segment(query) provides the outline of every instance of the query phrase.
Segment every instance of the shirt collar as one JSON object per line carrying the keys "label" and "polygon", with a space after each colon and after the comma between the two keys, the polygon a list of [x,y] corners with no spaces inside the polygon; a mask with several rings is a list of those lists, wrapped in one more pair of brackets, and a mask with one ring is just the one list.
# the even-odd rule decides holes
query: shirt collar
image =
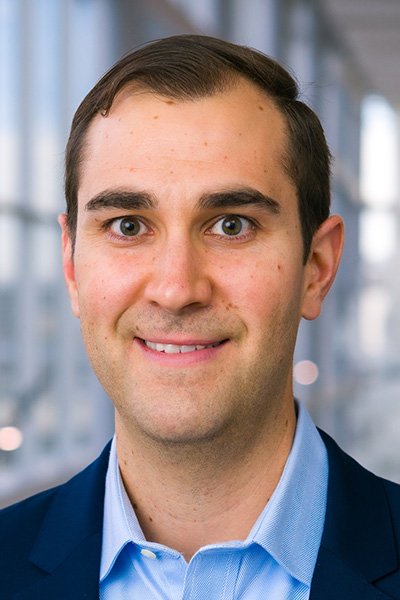
{"label": "shirt collar", "polygon": [[[325,515],[328,475],[328,461],[326,448],[303,404],[298,403],[298,421],[293,445],[280,480],[271,498],[256,522],[245,541],[240,544],[243,548],[256,543],[265,549],[282,566],[294,577],[310,587],[322,535]],[[114,436],[112,444],[106,483],[102,553],[101,557],[100,582],[104,579],[111,570],[120,552],[130,541],[145,548],[147,543],[121,480]]]}
{"label": "shirt collar", "polygon": [[145,542],[144,536],[132,506],[126,492],[120,474],[116,446],[116,439],[114,435],[112,442],[109,460],[109,464],[106,478],[103,525],[103,532],[100,573],[100,582],[104,579],[111,570],[119,554],[126,545],[131,542]]}
{"label": "shirt collar", "polygon": [[298,402],[298,421],[294,441],[281,478],[271,498],[252,529],[246,541],[256,542],[268,552],[294,577],[310,587],[320,545],[325,518],[328,481],[328,458],[326,448],[304,405]]}

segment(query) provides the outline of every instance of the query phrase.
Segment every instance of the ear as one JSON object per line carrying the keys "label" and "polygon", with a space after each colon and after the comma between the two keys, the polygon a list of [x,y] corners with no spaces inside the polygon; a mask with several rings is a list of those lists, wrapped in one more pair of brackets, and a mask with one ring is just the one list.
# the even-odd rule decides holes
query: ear
{"label": "ear", "polygon": [[344,226],[341,218],[335,215],[330,217],[324,221],[315,234],[312,241],[310,253],[304,272],[304,292],[302,308],[302,315],[305,319],[312,320],[318,317],[321,311],[322,303],[330,288],[335,278],[342,253],[344,241]]}
{"label": "ear", "polygon": [[70,298],[72,310],[75,316],[79,318],[79,306],[76,282],[75,279],[75,269],[73,259],[72,242],[69,228],[67,224],[67,218],[65,214],[62,214],[58,217],[58,221],[62,230],[62,250],[63,272],[68,291]]}

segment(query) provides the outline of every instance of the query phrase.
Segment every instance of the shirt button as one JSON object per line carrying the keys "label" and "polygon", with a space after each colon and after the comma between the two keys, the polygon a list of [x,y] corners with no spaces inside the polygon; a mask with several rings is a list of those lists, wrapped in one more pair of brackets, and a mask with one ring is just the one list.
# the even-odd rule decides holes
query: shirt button
{"label": "shirt button", "polygon": [[141,552],[142,555],[146,557],[154,560],[156,559],[156,555],[155,553],[151,551],[146,549],[142,549]]}

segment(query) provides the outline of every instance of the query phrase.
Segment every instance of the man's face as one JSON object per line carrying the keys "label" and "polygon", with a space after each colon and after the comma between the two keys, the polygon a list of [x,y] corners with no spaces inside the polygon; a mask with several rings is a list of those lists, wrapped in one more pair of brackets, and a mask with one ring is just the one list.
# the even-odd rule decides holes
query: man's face
{"label": "man's face", "polygon": [[285,148],[284,119],[269,99],[250,84],[242,83],[229,92],[199,100],[179,102],[144,93],[121,93],[107,118],[97,115],[88,133],[81,172],[75,254],[72,262],[70,241],[64,225],[64,269],[75,315],[79,316],[87,352],[97,376],[116,407],[119,426],[165,442],[193,442],[240,430],[248,436],[256,436],[269,422],[282,423],[293,408],[291,381],[291,364],[299,320],[307,305],[308,267],[303,267],[303,247],[295,191],[279,163]]}

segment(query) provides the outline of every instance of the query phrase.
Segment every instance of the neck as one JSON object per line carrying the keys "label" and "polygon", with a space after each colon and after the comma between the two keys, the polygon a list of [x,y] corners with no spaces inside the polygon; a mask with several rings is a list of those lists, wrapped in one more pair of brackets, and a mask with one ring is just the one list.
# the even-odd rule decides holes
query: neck
{"label": "neck", "polygon": [[129,435],[121,421],[116,416],[117,449],[121,473],[126,490],[134,508],[146,539],[165,545],[181,552],[187,561],[200,547],[214,543],[245,539],[277,486],[292,445],[296,423],[295,413],[293,408],[281,416],[280,428],[274,420],[273,430],[252,438],[247,435],[227,440],[224,436],[194,444],[168,444],[135,435]]}

